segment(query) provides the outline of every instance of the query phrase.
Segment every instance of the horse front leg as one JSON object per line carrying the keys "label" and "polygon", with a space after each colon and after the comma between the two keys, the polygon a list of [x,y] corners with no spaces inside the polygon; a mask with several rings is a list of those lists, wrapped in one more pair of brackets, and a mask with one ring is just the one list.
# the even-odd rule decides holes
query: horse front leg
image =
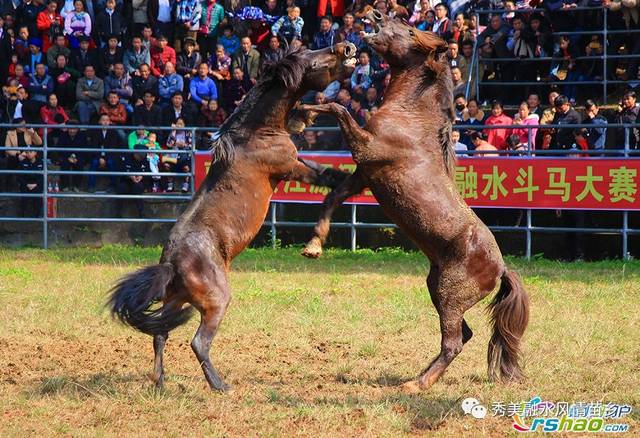
{"label": "horse front leg", "polygon": [[365,187],[364,183],[358,171],[348,176],[338,187],[330,192],[325,198],[321,208],[320,218],[314,228],[314,235],[305,246],[301,254],[306,257],[311,258],[318,258],[322,253],[322,249],[329,233],[331,218],[335,209],[343,203],[347,199],[362,192]]}
{"label": "horse front leg", "polygon": [[327,103],[329,104],[309,105],[300,105],[298,109],[302,111],[306,111],[333,115],[337,119],[348,146],[354,155],[362,155],[366,152],[365,149],[369,142],[373,139],[373,135],[363,128],[359,126],[345,107],[336,103]]}

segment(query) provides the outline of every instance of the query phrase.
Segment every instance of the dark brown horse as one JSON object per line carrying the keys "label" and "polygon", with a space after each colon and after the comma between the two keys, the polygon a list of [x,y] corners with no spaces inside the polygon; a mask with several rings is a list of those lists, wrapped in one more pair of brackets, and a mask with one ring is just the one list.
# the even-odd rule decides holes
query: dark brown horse
{"label": "dark brown horse", "polygon": [[308,250],[321,243],[328,230],[330,211],[345,199],[367,187],[371,189],[384,211],[412,240],[430,260],[431,266],[427,281],[429,292],[439,315],[442,338],[440,353],[417,379],[404,384],[403,389],[410,392],[428,388],[435,382],[472,336],[472,332],[464,319],[464,313],[494,290],[500,280],[502,285],[490,306],[493,331],[488,350],[489,377],[507,380],[518,379],[523,375],[518,363],[521,337],[528,323],[529,301],[517,274],[507,269],[493,235],[461,198],[452,177],[455,156],[450,141],[452,118],[452,84],[448,64],[438,55],[447,49],[445,42],[432,33],[422,32],[374,12],[369,15],[378,32],[365,36],[368,43],[387,60],[391,67],[391,81],[385,94],[384,102],[365,129],[360,128],[343,106],[336,104],[302,106],[301,110],[316,113],[328,113],[336,116],[357,164],[357,171],[330,195],[325,205],[328,211],[316,229],[317,235],[310,243]]}
{"label": "dark brown horse", "polygon": [[274,188],[282,180],[299,180],[320,185],[330,185],[331,179],[321,166],[307,166],[297,159],[297,151],[285,127],[286,116],[301,96],[309,90],[323,90],[332,81],[346,77],[352,69],[351,57],[355,54],[355,46],[342,43],[320,51],[297,50],[287,54],[283,60],[267,68],[262,78],[247,95],[239,107],[222,126],[213,145],[214,163],[194,198],[173,228],[163,251],[159,264],[144,268],[122,279],[113,289],[109,304],[113,315],[142,332],[152,335],[155,354],[154,379],[159,388],[164,383],[163,350],[170,331],[187,321],[194,306],[200,313],[201,321],[191,345],[212,390],[224,391],[230,388],[220,377],[209,358],[210,346],[226,311],[231,295],[227,277],[231,262],[254,238],[262,226]]}

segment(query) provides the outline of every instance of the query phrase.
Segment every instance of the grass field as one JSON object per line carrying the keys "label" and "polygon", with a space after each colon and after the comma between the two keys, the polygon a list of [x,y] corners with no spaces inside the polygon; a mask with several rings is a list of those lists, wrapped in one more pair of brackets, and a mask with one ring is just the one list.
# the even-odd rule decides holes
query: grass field
{"label": "grass field", "polygon": [[489,332],[484,302],[466,315],[475,335],[439,382],[426,393],[415,396],[403,395],[393,386],[416,375],[439,350],[438,319],[425,288],[426,262],[422,255],[394,250],[353,253],[333,250],[316,262],[298,257],[298,249],[248,250],[236,260],[231,278],[234,298],[212,350],[213,361],[236,391],[226,396],[209,392],[189,344],[198,322],[194,320],[172,333],[166,348],[167,389],[158,394],[147,377],[152,365],[152,339],[114,322],[103,308],[107,290],[119,276],[158,260],[160,249],[110,247],[101,249],[29,250],[0,250],[0,435],[21,437],[29,435],[108,436],[392,436],[420,434],[448,437],[517,435],[507,417],[491,417],[481,421],[462,414],[460,400],[473,396],[485,404],[526,401],[536,394],[553,401],[617,402],[634,405],[636,410],[625,421],[631,425],[630,435],[638,435],[640,400],[640,262],[607,262],[571,264],[541,260],[529,263],[516,258],[507,261],[522,274],[532,302],[531,322],[524,341],[526,382],[504,386],[486,380],[486,354]]}

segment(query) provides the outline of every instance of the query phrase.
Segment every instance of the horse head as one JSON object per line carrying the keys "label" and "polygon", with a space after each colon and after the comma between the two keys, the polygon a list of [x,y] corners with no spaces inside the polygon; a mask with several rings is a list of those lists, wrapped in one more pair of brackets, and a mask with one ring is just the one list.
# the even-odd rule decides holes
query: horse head
{"label": "horse head", "polygon": [[322,91],[332,82],[346,78],[352,73],[356,63],[355,57],[357,50],[356,46],[349,42],[342,42],[326,48],[317,50],[307,50],[303,51],[301,56],[306,62],[305,64],[307,68],[302,83],[302,88],[312,90]]}
{"label": "horse head", "polygon": [[398,19],[391,19],[376,10],[372,10],[366,15],[372,26],[373,31],[364,35],[365,41],[393,67],[406,67],[424,62],[426,54],[428,60],[434,61],[439,54],[447,51],[447,45],[445,41],[432,32],[421,31]]}

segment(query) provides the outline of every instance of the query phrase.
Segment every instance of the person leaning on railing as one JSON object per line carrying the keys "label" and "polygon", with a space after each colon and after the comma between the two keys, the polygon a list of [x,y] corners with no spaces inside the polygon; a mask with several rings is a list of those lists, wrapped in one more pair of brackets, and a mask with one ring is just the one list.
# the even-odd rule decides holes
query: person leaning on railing
{"label": "person leaning on railing", "polygon": [[[629,91],[624,94],[620,104],[620,108],[616,116],[616,123],[633,124],[637,123],[640,108],[638,107],[636,95],[635,91]],[[628,148],[631,149],[637,149],[640,145],[640,132],[636,126],[630,128],[626,128],[627,134],[625,134],[625,128],[616,129],[616,143],[622,148],[626,141],[628,141]],[[629,139],[625,140],[625,135]]]}
{"label": "person leaning on railing", "polygon": [[[554,103],[556,111],[553,123],[555,125],[580,124],[582,120],[580,115],[572,106],[567,96],[563,95],[559,95],[555,100]],[[574,128],[563,128],[559,127],[556,128],[555,141],[552,145],[552,149],[570,150],[575,141],[574,136]]]}

